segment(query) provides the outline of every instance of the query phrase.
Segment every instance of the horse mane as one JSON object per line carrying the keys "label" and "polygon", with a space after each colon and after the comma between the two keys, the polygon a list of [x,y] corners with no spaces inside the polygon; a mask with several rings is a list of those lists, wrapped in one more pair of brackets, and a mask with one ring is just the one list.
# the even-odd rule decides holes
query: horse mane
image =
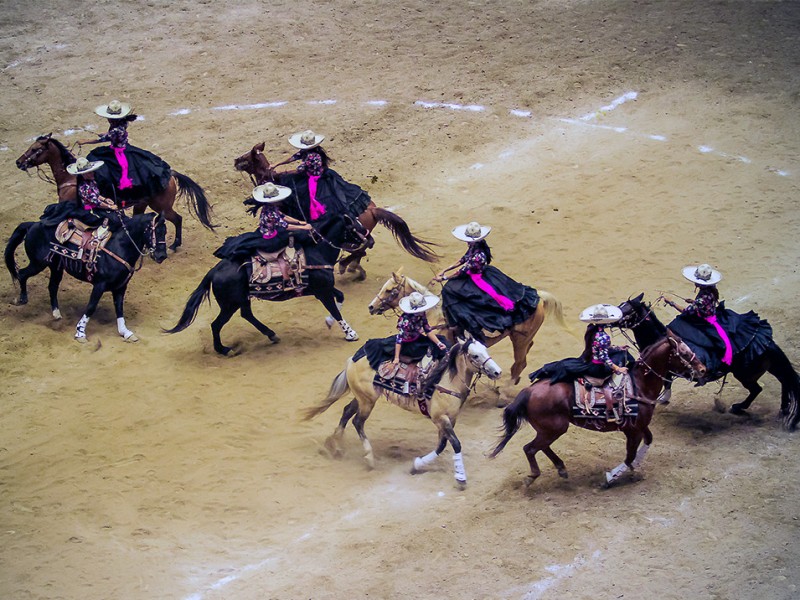
{"label": "horse mane", "polygon": [[457,365],[456,360],[459,354],[465,353],[469,341],[458,341],[448,351],[444,358],[434,367],[425,379],[423,387],[438,384],[446,371],[448,372],[451,378],[455,376],[457,372]]}
{"label": "horse mane", "polygon": [[411,287],[416,291],[423,294],[423,295],[430,294],[428,288],[416,281],[406,276],[406,281],[410,287]]}
{"label": "horse mane", "polygon": [[658,340],[641,351],[640,356],[641,361],[646,363],[655,352],[660,349],[660,347],[666,343],[669,344],[669,338],[665,335]]}
{"label": "horse mane", "polygon": [[59,151],[60,155],[62,161],[65,166],[73,163],[77,160],[70,151],[62,142],[55,138],[43,135],[38,137],[36,141],[43,141],[48,140],[54,144]]}

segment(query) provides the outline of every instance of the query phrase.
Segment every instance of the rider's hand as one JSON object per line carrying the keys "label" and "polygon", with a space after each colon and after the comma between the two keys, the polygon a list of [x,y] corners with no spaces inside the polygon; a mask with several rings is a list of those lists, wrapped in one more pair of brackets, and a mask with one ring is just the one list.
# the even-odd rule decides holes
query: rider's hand
{"label": "rider's hand", "polygon": [[446,350],[446,345],[443,343],[439,342],[437,345],[440,350]]}
{"label": "rider's hand", "polygon": [[399,363],[399,358],[394,358],[392,362],[393,365],[398,365]]}
{"label": "rider's hand", "polygon": [[625,374],[629,373],[627,367],[618,367],[616,371],[616,373]]}

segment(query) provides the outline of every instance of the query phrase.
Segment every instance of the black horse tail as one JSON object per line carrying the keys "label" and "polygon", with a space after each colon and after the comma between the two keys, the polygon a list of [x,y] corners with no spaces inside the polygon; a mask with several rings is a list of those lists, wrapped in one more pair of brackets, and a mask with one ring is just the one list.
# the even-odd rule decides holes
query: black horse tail
{"label": "black horse tail", "polygon": [[781,411],[784,427],[789,431],[794,431],[800,420],[800,381],[800,377],[788,358],[773,340],[769,348],[771,372],[780,382],[782,388]]}
{"label": "black horse tail", "polygon": [[34,225],[34,222],[23,222],[18,225],[12,234],[6,246],[4,253],[5,263],[8,270],[15,285],[19,282],[18,272],[18,267],[15,258],[15,252],[18,247],[24,240],[30,227]]}
{"label": "black horse tail", "polygon": [[208,229],[213,231],[218,225],[211,222],[211,206],[202,187],[190,178],[185,175],[173,170],[172,175],[176,179],[179,191],[179,195],[186,197],[190,210],[202,224]]}
{"label": "black horse tail", "polygon": [[510,440],[519,429],[521,425],[527,418],[527,407],[529,395],[528,388],[521,390],[514,401],[505,408],[503,412],[503,425],[501,429],[504,433],[502,438],[497,445],[488,456],[488,458],[493,458],[502,451]]}
{"label": "black horse tail", "polygon": [[210,270],[190,296],[178,323],[171,329],[161,329],[165,333],[176,333],[184,330],[192,324],[195,319],[200,306],[204,300],[210,300],[211,283],[214,275],[219,265],[217,265]]}
{"label": "black horse tail", "polygon": [[381,208],[375,207],[372,211],[378,223],[383,225],[388,228],[400,245],[410,254],[415,257],[428,262],[435,262],[441,257],[433,251],[431,247],[436,245],[435,243],[426,241],[412,234],[407,224],[402,218],[391,211]]}

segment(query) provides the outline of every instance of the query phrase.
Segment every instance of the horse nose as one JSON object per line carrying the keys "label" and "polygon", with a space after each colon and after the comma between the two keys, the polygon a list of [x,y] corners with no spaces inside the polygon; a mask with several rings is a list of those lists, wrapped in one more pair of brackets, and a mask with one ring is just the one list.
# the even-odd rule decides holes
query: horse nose
{"label": "horse nose", "polygon": [[20,169],[24,171],[26,170],[26,167],[24,162],[23,159],[17,159],[16,162],[16,166]]}
{"label": "horse nose", "polygon": [[368,310],[370,315],[374,315],[375,313],[375,308],[374,308],[371,303],[368,307]]}

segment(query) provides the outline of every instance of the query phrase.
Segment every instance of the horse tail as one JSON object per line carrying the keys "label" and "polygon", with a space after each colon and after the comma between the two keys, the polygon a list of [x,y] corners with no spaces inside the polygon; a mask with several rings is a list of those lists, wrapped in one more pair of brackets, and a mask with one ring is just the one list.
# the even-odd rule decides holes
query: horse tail
{"label": "horse tail", "polygon": [[521,390],[514,401],[505,408],[503,412],[503,425],[500,431],[505,433],[502,438],[494,449],[489,453],[488,458],[493,458],[502,451],[510,440],[519,429],[523,421],[527,420],[527,407],[529,395],[528,388]]}
{"label": "horse tail", "polygon": [[206,228],[213,231],[218,225],[211,222],[211,206],[202,187],[190,178],[185,175],[173,170],[172,175],[176,180],[180,196],[187,197],[187,202],[191,211],[201,223]]}
{"label": "horse tail", "polygon": [[195,319],[200,306],[204,300],[210,300],[211,283],[218,265],[209,271],[198,286],[189,297],[186,305],[179,321],[176,326],[170,329],[161,329],[165,333],[176,333],[184,330],[192,324]]}
{"label": "horse tail", "polygon": [[347,393],[349,389],[349,385],[347,380],[346,369],[344,369],[334,378],[327,396],[317,405],[303,411],[303,420],[310,420],[326,410]]}
{"label": "horse tail", "polygon": [[400,245],[410,254],[415,257],[428,262],[435,262],[441,257],[430,247],[438,245],[422,239],[412,234],[407,224],[401,217],[386,209],[375,207],[372,212],[377,222],[385,226],[392,234]]}
{"label": "horse tail", "polygon": [[543,305],[545,316],[546,317],[554,316],[561,328],[573,335],[575,335],[574,330],[569,326],[564,317],[562,302],[552,294],[543,290],[537,290],[537,292]]}
{"label": "horse tail", "polygon": [[780,381],[782,388],[781,412],[783,416],[783,425],[789,431],[794,431],[800,420],[800,385],[800,377],[788,358],[774,341],[769,346],[770,364],[770,372]]}
{"label": "horse tail", "polygon": [[18,269],[15,258],[15,252],[18,247],[24,240],[30,227],[36,222],[23,222],[17,226],[9,239],[4,252],[5,263],[8,270],[15,285],[19,282]]}

